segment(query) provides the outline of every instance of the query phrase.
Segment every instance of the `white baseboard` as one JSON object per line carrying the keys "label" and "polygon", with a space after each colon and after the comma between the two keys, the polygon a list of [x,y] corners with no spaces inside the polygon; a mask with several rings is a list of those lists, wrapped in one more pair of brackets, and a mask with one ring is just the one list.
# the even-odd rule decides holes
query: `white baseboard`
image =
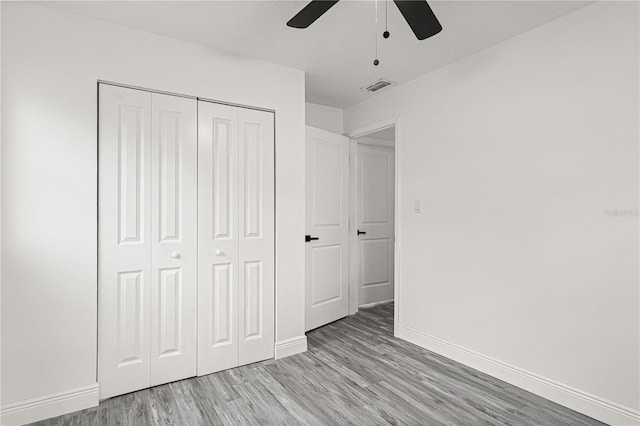
{"label": "white baseboard", "polygon": [[403,325],[399,325],[396,329],[396,337],[400,338],[497,378],[591,417],[611,425],[627,426],[640,424],[640,411],[596,396],[572,387],[473,351],[436,337]]}
{"label": "white baseboard", "polygon": [[307,351],[307,339],[306,335],[296,337],[292,338],[277,342],[276,341],[275,348],[275,359],[279,359]]}
{"label": "white baseboard", "polygon": [[376,302],[360,305],[359,304],[358,309],[368,308],[376,306],[382,304],[395,301],[393,300],[395,299],[388,299],[390,300],[379,301],[381,302]]}
{"label": "white baseboard", "polygon": [[11,426],[20,425],[50,418],[96,406],[99,404],[99,391],[98,382],[93,384],[39,397],[15,402],[2,405],[0,409],[0,423],[4,426]]}

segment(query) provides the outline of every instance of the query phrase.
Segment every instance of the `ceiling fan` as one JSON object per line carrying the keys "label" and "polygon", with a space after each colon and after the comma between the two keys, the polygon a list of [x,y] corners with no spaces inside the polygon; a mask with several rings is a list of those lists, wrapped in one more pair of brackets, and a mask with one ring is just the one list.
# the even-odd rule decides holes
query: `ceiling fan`
{"label": "ceiling fan", "polygon": [[[418,40],[423,40],[432,36],[440,32],[442,27],[426,0],[393,0],[410,27],[416,36]],[[298,28],[307,28],[340,0],[313,0],[290,20],[286,23],[289,27]]]}

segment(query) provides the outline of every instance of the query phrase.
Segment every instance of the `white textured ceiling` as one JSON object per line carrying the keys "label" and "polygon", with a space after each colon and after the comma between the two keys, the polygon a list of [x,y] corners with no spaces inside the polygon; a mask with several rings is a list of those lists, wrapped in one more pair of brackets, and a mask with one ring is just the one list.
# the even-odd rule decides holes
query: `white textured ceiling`
{"label": "white textured ceiling", "polygon": [[444,28],[440,34],[422,41],[417,40],[393,3],[388,3],[389,40],[383,40],[385,1],[378,0],[379,67],[373,67],[375,2],[342,0],[306,30],[288,28],[285,23],[305,5],[306,1],[74,1],[68,2],[46,1],[46,5],[133,28],[248,56],[306,71],[306,102],[345,108],[373,95],[359,89],[382,77],[400,84],[585,6],[591,2],[568,1],[431,1],[430,5]]}

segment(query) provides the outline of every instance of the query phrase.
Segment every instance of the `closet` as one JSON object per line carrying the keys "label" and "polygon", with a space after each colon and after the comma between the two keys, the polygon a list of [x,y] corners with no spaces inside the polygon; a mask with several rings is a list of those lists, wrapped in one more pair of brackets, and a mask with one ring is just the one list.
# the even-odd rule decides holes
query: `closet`
{"label": "closet", "polygon": [[105,84],[99,84],[98,289],[98,377],[101,399],[193,376],[206,374],[274,357],[274,114],[270,112],[227,105]]}

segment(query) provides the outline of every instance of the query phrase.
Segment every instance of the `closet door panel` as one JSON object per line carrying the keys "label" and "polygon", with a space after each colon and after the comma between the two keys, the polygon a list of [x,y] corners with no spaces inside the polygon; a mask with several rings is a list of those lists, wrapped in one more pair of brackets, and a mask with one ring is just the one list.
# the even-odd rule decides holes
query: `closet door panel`
{"label": "closet door panel", "polygon": [[197,252],[197,104],[195,100],[153,93],[152,98],[152,171],[151,248],[151,386],[177,380],[196,375]]}
{"label": "closet door panel", "polygon": [[238,279],[239,275],[238,254],[238,134],[237,130],[238,108],[206,102],[198,102],[198,289],[198,376],[238,366]]}
{"label": "closet door panel", "polygon": [[239,194],[239,313],[239,364],[242,365],[274,357],[274,167],[274,113],[239,108],[239,168],[238,172]]}
{"label": "closet door panel", "polygon": [[99,85],[99,216],[98,223],[99,257],[98,268],[99,272],[98,365],[98,379],[100,383],[100,399],[148,387],[150,379],[150,288],[152,284],[151,267],[151,224],[149,219],[151,207],[151,93],[106,85]]}

